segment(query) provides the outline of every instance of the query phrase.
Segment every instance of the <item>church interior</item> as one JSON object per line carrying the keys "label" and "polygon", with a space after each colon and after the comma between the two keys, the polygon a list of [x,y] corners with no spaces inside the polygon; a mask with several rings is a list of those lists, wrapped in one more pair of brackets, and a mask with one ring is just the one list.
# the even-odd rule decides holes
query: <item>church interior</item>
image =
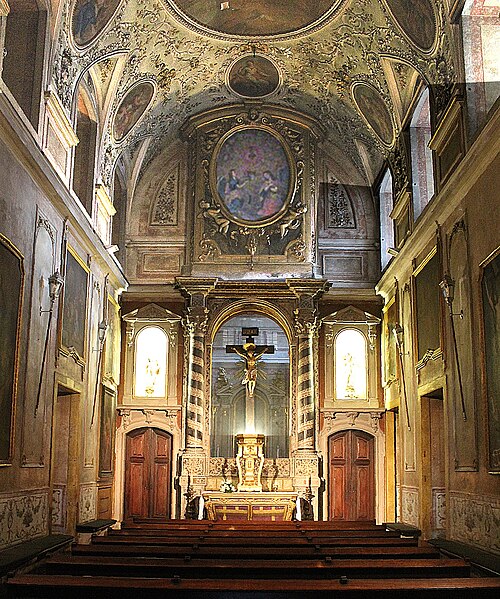
{"label": "church interior", "polygon": [[500,2],[496,0],[253,0],[0,0],[0,577],[3,557],[49,538],[77,538],[107,522],[115,534],[136,522],[206,527],[235,521],[240,526],[353,526],[392,527],[399,532],[482,556],[500,572],[500,461]]}

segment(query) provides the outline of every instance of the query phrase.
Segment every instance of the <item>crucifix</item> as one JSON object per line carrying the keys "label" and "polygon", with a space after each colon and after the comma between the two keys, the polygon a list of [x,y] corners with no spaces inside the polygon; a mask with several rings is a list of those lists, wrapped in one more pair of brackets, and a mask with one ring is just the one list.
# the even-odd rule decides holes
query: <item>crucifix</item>
{"label": "crucifix", "polygon": [[242,336],[247,338],[243,345],[226,345],[226,353],[235,353],[245,360],[245,367],[244,376],[241,382],[246,386],[246,400],[245,405],[246,427],[247,431],[255,432],[255,410],[254,393],[257,377],[257,363],[264,353],[274,354],[274,346],[262,345],[256,345],[254,339],[259,333],[258,327],[246,328],[242,329]]}

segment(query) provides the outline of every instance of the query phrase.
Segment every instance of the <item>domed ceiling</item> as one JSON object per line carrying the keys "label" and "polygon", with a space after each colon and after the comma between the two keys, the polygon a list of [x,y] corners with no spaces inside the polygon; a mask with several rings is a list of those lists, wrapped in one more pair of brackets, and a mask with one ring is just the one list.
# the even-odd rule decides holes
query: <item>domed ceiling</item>
{"label": "domed ceiling", "polygon": [[192,115],[208,109],[262,97],[262,101],[298,110],[318,120],[324,128],[326,145],[339,164],[339,178],[348,178],[352,184],[369,184],[378,173],[385,157],[393,150],[401,124],[420,77],[433,85],[436,97],[454,81],[455,73],[449,41],[448,20],[443,0],[341,0],[331,1],[209,0],[78,0],[64,2],[53,74],[57,92],[69,114],[75,114],[75,91],[82,81],[94,96],[102,138],[98,167],[102,181],[110,186],[115,163],[121,155],[131,165],[137,179],[178,136],[180,127]]}

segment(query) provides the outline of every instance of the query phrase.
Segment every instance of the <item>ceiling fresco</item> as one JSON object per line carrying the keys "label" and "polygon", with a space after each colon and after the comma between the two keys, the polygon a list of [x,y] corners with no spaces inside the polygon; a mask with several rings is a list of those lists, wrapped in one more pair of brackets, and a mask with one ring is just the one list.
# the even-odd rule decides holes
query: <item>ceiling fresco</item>
{"label": "ceiling fresco", "polygon": [[[385,157],[392,151],[407,102],[407,89],[398,89],[406,73],[417,74],[434,86],[438,107],[446,102],[446,95],[456,77],[451,49],[445,45],[447,21],[443,0],[347,0],[339,2],[294,2],[298,7],[286,16],[283,7],[291,2],[252,2],[252,8],[266,14],[266,38],[254,33],[248,38],[226,36],[188,28],[167,0],[124,0],[105,3],[111,8],[99,13],[100,0],[88,0],[97,10],[91,33],[75,26],[75,13],[85,4],[77,0],[65,3],[54,65],[53,77],[58,94],[69,115],[74,114],[75,91],[84,72],[89,71],[99,96],[102,143],[99,159],[100,176],[104,184],[111,185],[114,166],[120,155],[133,165],[134,173],[143,173],[154,160],[178,138],[180,127],[193,114],[227,104],[242,103],[244,99],[266,96],[264,101],[300,111],[319,121],[324,129],[329,153],[337,156],[340,168],[359,184],[368,183],[378,173]],[[141,81],[149,81],[155,88],[154,96],[142,113],[137,108],[132,126],[116,131],[118,114],[123,107],[126,95]],[[241,18],[251,3],[231,1],[228,9],[221,10],[219,0],[214,5],[221,14],[227,11],[227,31],[241,31],[249,20]],[[212,3],[176,0],[177,8],[199,17],[200,7]],[[328,17],[320,27],[306,28],[318,22],[325,10]],[[367,114],[371,100],[375,102],[378,116]],[[361,84],[365,86],[356,99],[352,90]],[[407,17],[410,4],[413,17]]]}
{"label": "ceiling fresco", "polygon": [[337,7],[341,4],[342,0],[254,0],[250,2],[246,0],[230,0],[226,1],[214,0],[166,0],[166,2],[183,21],[189,25],[197,24],[212,31],[233,36],[273,36],[293,33],[312,26],[319,26],[329,18]]}

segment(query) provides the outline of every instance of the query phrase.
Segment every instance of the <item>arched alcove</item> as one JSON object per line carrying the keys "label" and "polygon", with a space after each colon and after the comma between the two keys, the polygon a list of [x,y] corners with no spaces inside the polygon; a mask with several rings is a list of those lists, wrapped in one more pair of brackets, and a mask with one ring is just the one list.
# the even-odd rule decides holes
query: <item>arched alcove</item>
{"label": "arched alcove", "polygon": [[[265,316],[254,313],[245,313],[229,318],[219,327],[213,339],[211,369],[212,374],[211,397],[211,457],[231,458],[235,456],[235,436],[246,431],[251,420],[255,423],[255,432],[265,435],[264,453],[267,458],[288,457],[289,448],[290,363],[288,338],[283,329],[273,320]],[[245,377],[245,360],[229,348],[241,346],[240,350],[243,354],[243,346],[247,337],[241,334],[243,328],[259,329],[255,339],[258,354],[267,346],[267,350],[257,361],[257,374],[254,398],[251,407],[247,402],[245,386],[242,382]]]}

